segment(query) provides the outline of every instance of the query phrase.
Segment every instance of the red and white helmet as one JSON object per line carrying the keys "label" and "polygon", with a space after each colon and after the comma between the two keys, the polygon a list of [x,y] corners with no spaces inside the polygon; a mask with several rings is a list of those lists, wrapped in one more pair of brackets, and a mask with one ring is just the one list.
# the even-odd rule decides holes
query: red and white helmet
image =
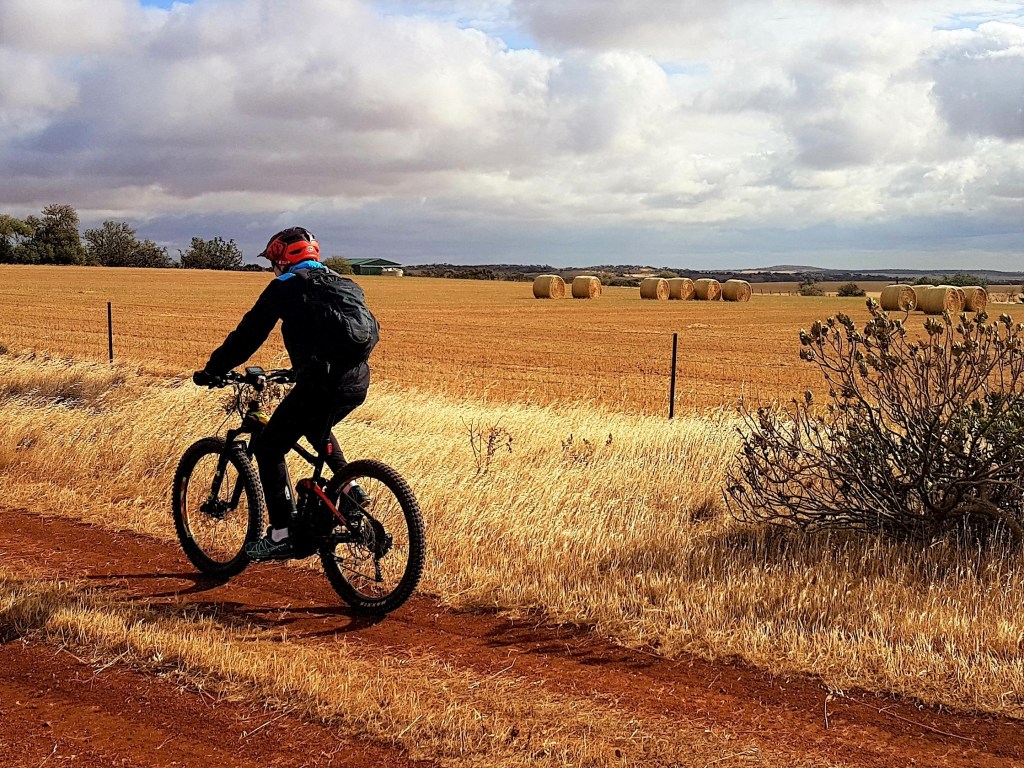
{"label": "red and white helmet", "polygon": [[284,266],[293,265],[306,260],[320,260],[320,253],[319,244],[314,235],[302,227],[291,227],[277,233],[271,238],[263,252],[259,254],[258,258],[266,258],[275,264]]}

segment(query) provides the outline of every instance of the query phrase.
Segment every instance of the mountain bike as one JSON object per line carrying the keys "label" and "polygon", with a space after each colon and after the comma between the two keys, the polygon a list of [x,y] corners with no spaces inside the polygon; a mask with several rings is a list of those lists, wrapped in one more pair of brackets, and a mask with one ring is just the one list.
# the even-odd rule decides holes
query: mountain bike
{"label": "mountain bike", "polygon": [[[358,612],[385,613],[398,608],[411,596],[421,577],[425,555],[425,533],[420,507],[409,485],[394,469],[377,460],[354,460],[329,479],[322,476],[330,446],[326,431],[323,444],[311,451],[296,443],[292,450],[312,466],[312,475],[296,483],[296,514],[288,526],[297,559],[318,555],[327,579],[341,598]],[[252,458],[251,444],[269,420],[263,405],[294,379],[291,370],[248,367],[243,374],[231,371],[214,384],[236,388],[227,410],[241,417],[240,425],[221,436],[204,437],[187,448],[179,462],[172,489],[172,512],[178,539],[188,559],[205,575],[226,579],[241,573],[250,562],[243,546],[261,536],[266,510],[263,488]]]}

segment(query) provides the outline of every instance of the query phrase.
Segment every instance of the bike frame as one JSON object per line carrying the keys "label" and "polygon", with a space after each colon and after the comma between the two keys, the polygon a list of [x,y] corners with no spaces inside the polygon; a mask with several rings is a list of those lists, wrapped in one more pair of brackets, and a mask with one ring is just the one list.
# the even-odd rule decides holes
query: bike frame
{"label": "bike frame", "polygon": [[[314,474],[299,481],[294,487],[297,495],[305,502],[302,506],[296,503],[296,511],[299,518],[309,510],[303,508],[315,496],[350,533],[354,533],[352,519],[338,508],[324,490],[321,482],[327,455],[332,451],[329,439],[330,431],[329,425],[323,441],[324,446],[321,451],[311,452],[298,443],[294,444],[290,450],[296,453],[312,466]],[[248,408],[242,416],[242,423],[236,428],[227,430],[225,446],[218,459],[217,467],[207,504],[213,504],[218,500],[232,447],[243,444],[246,457],[253,459],[252,439],[257,438],[270,417],[261,411],[259,400],[249,400]],[[269,381],[291,381],[280,377],[286,371],[273,371],[267,372],[257,368],[247,368],[245,376],[230,380],[238,389],[238,396],[241,400],[242,387],[248,385],[261,392]],[[233,490],[230,503],[232,510],[240,503],[243,485],[239,478]],[[287,483],[292,487],[291,478],[286,466]],[[253,437],[247,441],[238,439],[247,434]]]}

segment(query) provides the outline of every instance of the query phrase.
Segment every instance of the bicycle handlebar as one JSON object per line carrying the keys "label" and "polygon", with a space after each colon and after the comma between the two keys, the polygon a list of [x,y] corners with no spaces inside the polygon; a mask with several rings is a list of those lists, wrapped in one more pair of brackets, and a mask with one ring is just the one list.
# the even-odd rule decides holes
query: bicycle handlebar
{"label": "bicycle handlebar", "polygon": [[259,388],[268,383],[292,383],[295,379],[293,369],[277,369],[265,370],[259,367],[247,367],[244,374],[234,371],[230,371],[213,382],[210,386],[222,387],[232,384],[246,384]]}

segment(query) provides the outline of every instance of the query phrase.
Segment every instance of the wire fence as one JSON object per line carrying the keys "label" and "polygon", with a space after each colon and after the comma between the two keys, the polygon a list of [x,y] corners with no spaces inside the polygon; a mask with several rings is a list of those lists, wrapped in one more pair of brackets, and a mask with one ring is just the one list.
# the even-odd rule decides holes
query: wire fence
{"label": "wire fence", "polygon": [[[669,416],[674,409],[719,409],[733,406],[741,397],[749,403],[785,402],[807,390],[827,395],[816,368],[798,360],[798,329],[840,305],[778,297],[750,304],[727,306],[695,303],[566,304],[523,301],[508,296],[479,298],[479,287],[455,280],[441,299],[389,287],[375,306],[383,326],[382,340],[371,359],[374,381],[475,400],[538,404],[590,403],[616,410]],[[214,283],[205,275],[143,275],[129,282],[118,273],[61,271],[72,277],[56,287],[33,274],[0,285],[0,347],[26,348],[79,359],[128,362],[150,372],[180,376],[202,366],[249,306],[259,282],[239,292],[234,283]],[[271,368],[289,364],[277,331],[252,361]],[[867,312],[860,303],[841,305],[843,312]],[[992,294],[993,301],[1015,297]],[[677,354],[673,364],[673,335]]]}
{"label": "wire fence", "polygon": [[[468,338],[465,330],[438,324],[427,341],[421,326],[409,321],[387,324],[371,361],[374,380],[480,399],[532,403],[594,402],[621,410],[674,416],[679,398],[692,405],[694,390],[680,381],[679,352],[686,340],[678,333],[614,330],[574,331],[570,342],[560,338],[555,328],[546,336],[513,334],[498,325],[474,327]],[[72,318],[64,305],[49,302],[21,308],[15,317],[5,317],[0,344],[82,359],[128,362],[155,372],[182,374],[203,365],[211,352],[233,328],[238,319],[215,309],[185,311],[171,306],[148,303],[105,302],[80,306]],[[254,360],[269,366],[288,364],[278,331]]]}

